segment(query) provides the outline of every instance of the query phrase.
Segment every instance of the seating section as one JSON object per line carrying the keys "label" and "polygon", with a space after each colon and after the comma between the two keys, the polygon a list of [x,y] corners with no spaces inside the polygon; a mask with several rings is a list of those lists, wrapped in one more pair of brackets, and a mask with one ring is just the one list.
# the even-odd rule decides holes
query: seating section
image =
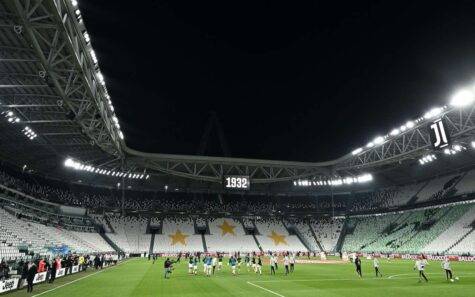
{"label": "seating section", "polygon": [[331,252],[335,251],[336,245],[340,236],[344,221],[343,219],[322,218],[318,220],[313,221],[311,225],[320,244],[325,252]]}
{"label": "seating section", "polygon": [[260,219],[255,221],[255,224],[260,235],[256,235],[256,237],[261,246],[264,251],[290,251],[294,252],[301,251],[307,251],[307,250],[298,237],[294,235],[290,235],[286,228],[280,220],[274,219]]}
{"label": "seating section", "polygon": [[449,175],[430,180],[418,194],[417,203],[423,202],[431,200],[438,200],[446,191],[450,186],[450,182],[459,175]]}
{"label": "seating section", "polygon": [[457,191],[456,192],[457,195],[469,194],[475,192],[475,170],[471,170],[461,179],[455,187]]}
{"label": "seating section", "polygon": [[150,248],[151,234],[146,234],[148,222],[148,218],[136,216],[108,216],[107,219],[110,223],[115,233],[107,233],[107,236],[121,249],[127,253],[148,253]]}
{"label": "seating section", "polygon": [[169,217],[162,220],[162,234],[155,235],[154,246],[153,251],[163,253],[190,252],[204,252],[203,242],[201,236],[202,235],[195,235],[194,221],[188,217]]}
{"label": "seating section", "polygon": [[475,230],[472,224],[472,229],[466,234],[462,240],[448,251],[449,255],[450,254],[468,255],[466,254],[474,255],[475,253]]}
{"label": "seating section", "polygon": [[286,220],[287,227],[288,226],[292,226],[297,229],[303,238],[307,243],[308,244],[311,251],[317,252],[321,252],[321,250],[318,245],[316,241],[316,239],[312,232],[310,225],[302,220],[297,219],[293,218],[293,219]]}
{"label": "seating section", "polygon": [[[459,205],[457,206],[413,211],[409,211],[402,214],[392,214],[351,219],[349,225],[356,225],[353,234],[348,234],[345,239],[343,246],[343,251],[382,252],[419,253],[452,225],[462,218],[467,211],[466,205]],[[434,252],[442,252],[445,250],[442,249]]]}
{"label": "seating section", "polygon": [[[88,253],[100,251],[114,251],[107,243],[96,233],[78,232],[70,231],[63,229],[23,220],[15,217],[3,209],[0,209],[0,236],[1,244],[5,247],[11,247],[8,252],[12,258],[19,255],[15,252],[20,248],[26,248],[33,253],[44,255],[48,253],[51,248],[65,246],[72,251],[82,253]],[[91,241],[86,240],[87,236]],[[5,250],[2,247],[0,250]]]}
{"label": "seating section", "polygon": [[243,227],[241,223],[231,218],[218,218],[209,220],[210,235],[205,236],[208,251],[231,252],[247,252],[260,251],[252,235],[246,235]]}
{"label": "seating section", "polygon": [[[464,215],[452,225],[448,228],[434,240],[426,246],[424,247],[423,252],[428,253],[435,253],[445,251],[454,246],[457,242],[459,240],[470,231],[474,228],[470,224],[475,221],[475,205],[466,205],[466,211]],[[450,251],[453,252],[453,250]]]}

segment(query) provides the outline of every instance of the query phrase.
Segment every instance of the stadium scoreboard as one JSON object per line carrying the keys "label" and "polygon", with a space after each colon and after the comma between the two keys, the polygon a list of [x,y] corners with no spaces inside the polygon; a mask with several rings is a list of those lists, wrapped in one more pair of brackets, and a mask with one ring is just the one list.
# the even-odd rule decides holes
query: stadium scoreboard
{"label": "stadium scoreboard", "polygon": [[251,189],[250,188],[250,178],[249,176],[245,176],[239,175],[241,176],[224,176],[223,182],[225,190],[226,189],[247,190]]}

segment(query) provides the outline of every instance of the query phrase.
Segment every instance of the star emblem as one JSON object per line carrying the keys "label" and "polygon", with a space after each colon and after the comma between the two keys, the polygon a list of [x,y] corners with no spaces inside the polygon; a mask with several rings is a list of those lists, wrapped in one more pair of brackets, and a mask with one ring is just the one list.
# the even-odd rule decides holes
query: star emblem
{"label": "star emblem", "polygon": [[288,244],[285,239],[285,235],[281,235],[279,234],[274,231],[272,231],[271,235],[268,235],[269,238],[271,238],[276,246],[280,244],[281,243],[287,245],[289,245]]}
{"label": "star emblem", "polygon": [[229,234],[236,235],[234,230],[236,226],[232,225],[230,225],[225,219],[224,221],[221,225],[217,226],[222,230],[222,236],[223,236],[229,233]]}
{"label": "star emblem", "polygon": [[174,233],[176,234],[170,234],[169,236],[171,239],[171,245],[176,245],[174,244],[179,243],[185,246],[186,246],[186,239],[189,235],[184,234],[179,230],[178,230]]}

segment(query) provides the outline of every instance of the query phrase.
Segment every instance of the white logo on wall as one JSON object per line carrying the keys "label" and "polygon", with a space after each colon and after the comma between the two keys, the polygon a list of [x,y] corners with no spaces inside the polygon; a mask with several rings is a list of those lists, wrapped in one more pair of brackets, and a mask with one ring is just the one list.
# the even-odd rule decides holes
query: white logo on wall
{"label": "white logo on wall", "polygon": [[19,279],[17,278],[13,278],[15,279],[11,279],[0,282],[0,293],[2,293],[13,290],[17,288]]}
{"label": "white logo on wall", "polygon": [[439,149],[445,147],[449,145],[449,139],[446,133],[445,127],[444,123],[442,119],[439,119],[435,121],[430,125],[430,130],[431,140],[432,144],[435,149]]}

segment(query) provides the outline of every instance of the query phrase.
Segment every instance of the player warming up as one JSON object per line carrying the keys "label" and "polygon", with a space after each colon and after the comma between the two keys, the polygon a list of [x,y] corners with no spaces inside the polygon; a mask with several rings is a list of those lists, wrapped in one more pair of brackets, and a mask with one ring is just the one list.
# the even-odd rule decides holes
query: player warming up
{"label": "player warming up", "polygon": [[427,283],[428,281],[428,280],[424,273],[425,263],[426,262],[422,259],[417,259],[415,263],[414,270],[417,269],[419,273],[419,284],[422,280],[422,277]]}
{"label": "player warming up", "polygon": [[359,277],[362,278],[361,261],[359,257],[357,256],[356,255],[354,262],[356,267],[356,271]]}
{"label": "player warming up", "polygon": [[234,256],[231,256],[230,260],[229,258],[229,265],[230,265],[233,276],[236,276],[236,269],[237,261],[235,257]]}
{"label": "player warming up", "polygon": [[452,271],[450,262],[447,256],[442,263],[441,265],[445,272],[446,276],[446,280],[449,281],[454,282],[454,280]]}
{"label": "player warming up", "polygon": [[379,268],[380,268],[379,260],[376,258],[373,259],[373,264],[375,271],[376,277],[381,276],[379,277],[383,277],[382,273],[381,273]]}

